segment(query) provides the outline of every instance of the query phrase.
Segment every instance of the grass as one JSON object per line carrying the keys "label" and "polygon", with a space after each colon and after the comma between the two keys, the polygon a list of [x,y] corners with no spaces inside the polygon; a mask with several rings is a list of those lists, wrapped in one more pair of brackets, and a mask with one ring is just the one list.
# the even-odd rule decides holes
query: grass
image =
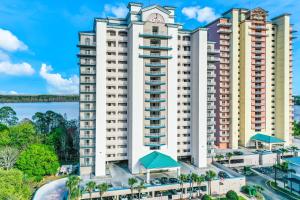
{"label": "grass", "polygon": [[297,194],[292,193],[288,190],[277,186],[275,183],[276,182],[270,181],[267,182],[267,183],[271,188],[275,190],[283,193],[287,195],[291,198],[297,200],[299,200],[300,198],[300,196],[296,195]]}

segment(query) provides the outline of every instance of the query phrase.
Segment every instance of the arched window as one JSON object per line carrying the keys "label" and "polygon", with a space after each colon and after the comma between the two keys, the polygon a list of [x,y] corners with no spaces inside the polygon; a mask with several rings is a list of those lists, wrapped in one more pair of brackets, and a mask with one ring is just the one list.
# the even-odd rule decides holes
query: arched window
{"label": "arched window", "polygon": [[86,45],[90,45],[90,38],[85,38],[85,43]]}

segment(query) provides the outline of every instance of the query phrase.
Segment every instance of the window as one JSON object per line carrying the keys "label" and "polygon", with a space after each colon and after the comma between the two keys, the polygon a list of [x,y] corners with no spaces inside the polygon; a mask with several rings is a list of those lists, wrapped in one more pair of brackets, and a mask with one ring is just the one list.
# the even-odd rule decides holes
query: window
{"label": "window", "polygon": [[154,34],[158,34],[158,30],[159,30],[157,26],[153,26],[152,29],[152,33]]}
{"label": "window", "polygon": [[90,45],[90,38],[85,38],[85,45]]}

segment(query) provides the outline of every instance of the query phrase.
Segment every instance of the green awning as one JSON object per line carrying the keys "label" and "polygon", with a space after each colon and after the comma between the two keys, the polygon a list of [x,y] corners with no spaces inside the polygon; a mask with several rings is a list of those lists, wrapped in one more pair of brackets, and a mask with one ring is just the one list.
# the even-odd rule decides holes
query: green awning
{"label": "green awning", "polygon": [[156,151],[153,152],[139,159],[140,163],[147,169],[153,169],[170,168],[178,167],[180,166],[174,159],[169,156]]}
{"label": "green awning", "polygon": [[251,140],[254,140],[266,143],[284,143],[285,141],[281,139],[275,137],[262,134],[257,134],[253,136],[252,135]]}

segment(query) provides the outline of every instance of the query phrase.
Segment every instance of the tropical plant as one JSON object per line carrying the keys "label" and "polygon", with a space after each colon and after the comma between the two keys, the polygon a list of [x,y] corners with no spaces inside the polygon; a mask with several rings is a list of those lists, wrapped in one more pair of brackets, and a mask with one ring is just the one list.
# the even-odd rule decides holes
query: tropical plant
{"label": "tropical plant", "polygon": [[19,151],[15,148],[13,148],[8,146],[1,149],[0,150],[0,167],[1,167],[6,170],[11,169],[13,167],[17,160],[19,153]]}
{"label": "tropical plant", "polygon": [[217,154],[215,157],[219,163],[224,157],[224,155],[220,154]]}
{"label": "tropical plant", "polygon": [[179,181],[181,189],[180,199],[182,199],[183,192],[183,188],[184,182],[186,182],[188,180],[188,176],[185,174],[180,174],[179,179]]}
{"label": "tropical plant", "polygon": [[96,186],[96,182],[92,181],[89,181],[86,185],[86,190],[89,194],[91,200],[93,198],[91,196],[93,191],[95,190]]}
{"label": "tropical plant", "polygon": [[205,180],[205,176],[203,175],[199,175],[201,176],[197,176],[196,182],[198,187],[199,187],[198,194],[199,197],[200,195],[200,189],[202,182],[206,181]]}
{"label": "tropical plant", "polygon": [[71,175],[70,177],[69,175],[67,182],[66,181],[66,186],[68,189],[68,195],[69,193],[68,198],[69,200],[78,199],[76,198],[80,197],[81,193],[79,188],[79,184],[81,180],[79,176]]}
{"label": "tropical plant", "polygon": [[128,180],[128,184],[130,188],[131,192],[131,199],[133,199],[133,193],[135,186],[136,183],[138,182],[136,178],[129,178]]}
{"label": "tropical plant", "polygon": [[60,165],[58,159],[58,158],[53,148],[50,147],[46,145],[40,144],[34,144],[30,146],[27,149],[21,153],[16,163],[16,167],[22,171],[27,175],[30,177],[33,177],[37,180],[41,180],[43,176],[48,175],[52,175],[56,173]]}
{"label": "tropical plant", "polygon": [[283,159],[285,153],[289,152],[288,149],[284,148],[280,148],[279,150],[281,154],[281,159]]}
{"label": "tropical plant", "polygon": [[8,106],[3,106],[5,107],[0,108],[0,123],[3,124],[10,126],[16,125],[18,121],[18,119],[16,113],[12,108]]}
{"label": "tropical plant", "polygon": [[136,187],[136,188],[138,192],[138,198],[141,199],[141,193],[143,189],[146,189],[144,181],[141,181]]}
{"label": "tropical plant", "polygon": [[293,156],[296,157],[296,152],[300,149],[296,146],[291,146],[290,148],[293,153]]}
{"label": "tropical plant", "polygon": [[230,152],[229,152],[227,153],[226,154],[226,158],[228,159],[229,167],[231,164],[231,158],[232,158],[234,154]]}
{"label": "tropical plant", "polygon": [[232,190],[229,190],[226,194],[226,199],[229,200],[239,200],[239,198],[236,192]]}
{"label": "tropical plant", "polygon": [[211,195],[211,181],[216,177],[216,173],[214,171],[210,170],[208,171],[206,171],[206,173],[205,178],[207,182],[208,180],[208,187],[209,195]]}
{"label": "tropical plant", "polygon": [[193,173],[190,175],[191,185],[191,189],[193,192],[194,184],[195,183],[196,183],[198,176],[197,174]]}
{"label": "tropical plant", "polygon": [[102,183],[96,186],[96,187],[99,191],[100,199],[102,200],[102,197],[104,193],[108,191],[109,187],[107,183]]}
{"label": "tropical plant", "polygon": [[201,198],[201,200],[212,200],[211,196],[210,196],[206,194],[202,196],[204,197]]}

